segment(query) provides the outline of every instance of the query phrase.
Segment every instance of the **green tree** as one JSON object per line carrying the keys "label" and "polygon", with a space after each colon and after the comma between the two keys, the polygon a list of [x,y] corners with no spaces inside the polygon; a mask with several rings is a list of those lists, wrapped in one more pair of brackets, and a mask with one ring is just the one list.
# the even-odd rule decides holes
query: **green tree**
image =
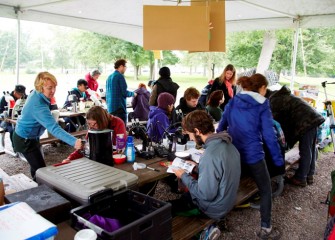
{"label": "green tree", "polygon": [[270,68],[271,69],[275,71],[279,74],[282,70],[287,70],[291,69],[292,56],[293,46],[293,37],[294,31],[292,30],[277,30],[276,33],[277,41],[275,49],[273,53],[271,61]]}
{"label": "green tree", "polygon": [[[307,74],[315,76],[334,76],[335,72],[334,68],[335,40],[334,41],[335,33],[335,29],[321,28],[319,29],[304,29],[302,33],[304,45],[304,50],[306,62]],[[303,72],[303,67],[302,58],[300,57],[297,62],[297,68],[299,72]],[[301,51],[298,52],[301,54]]]}
{"label": "green tree", "polygon": [[234,64],[235,67],[240,68],[252,68],[257,67],[258,60],[262,49],[264,31],[254,31],[250,32],[244,32],[232,33],[228,35],[227,40],[227,59]]}
{"label": "green tree", "polygon": [[195,72],[197,66],[202,66],[204,69],[204,75],[208,77],[208,79],[214,78],[212,70],[213,66],[215,67],[213,68],[221,68],[226,65],[227,61],[226,54],[221,52],[200,52],[198,53],[191,53],[184,55],[182,62],[186,66],[190,67],[190,74],[192,74],[192,69],[194,68]]}

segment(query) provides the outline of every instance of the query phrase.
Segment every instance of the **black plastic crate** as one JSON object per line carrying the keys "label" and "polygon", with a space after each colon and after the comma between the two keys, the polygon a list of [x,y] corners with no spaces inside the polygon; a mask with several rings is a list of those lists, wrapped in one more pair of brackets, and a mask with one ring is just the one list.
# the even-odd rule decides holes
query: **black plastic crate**
{"label": "black plastic crate", "polygon": [[[138,192],[131,190],[127,190],[122,192],[118,192],[115,196],[84,206],[76,208],[71,211],[72,219],[72,225],[77,231],[87,227],[93,229],[98,235],[100,240],[101,239],[148,240],[163,240],[172,239],[172,227],[171,204],[153,198]],[[122,227],[112,232],[108,232],[95,225],[88,221],[84,216],[88,214],[93,215],[97,214],[101,216],[119,220]]]}

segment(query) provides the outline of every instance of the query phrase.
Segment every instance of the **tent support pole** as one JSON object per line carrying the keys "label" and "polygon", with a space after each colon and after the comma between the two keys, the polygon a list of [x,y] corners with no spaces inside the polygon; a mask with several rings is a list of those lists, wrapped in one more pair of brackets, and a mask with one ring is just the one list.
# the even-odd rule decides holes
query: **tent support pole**
{"label": "tent support pole", "polygon": [[14,10],[17,17],[17,30],[16,47],[16,70],[17,84],[19,83],[19,79],[20,59],[20,32],[21,34],[20,25],[20,18],[19,14],[20,12],[20,8],[18,7],[14,7]]}
{"label": "tent support pole", "polygon": [[305,57],[304,50],[303,37],[302,30],[303,29],[299,28],[300,40],[301,45],[302,57],[303,64],[304,70],[304,76],[307,77],[307,71]]}
{"label": "tent support pole", "polygon": [[291,78],[290,89],[293,94],[294,88],[294,82],[296,70],[297,51],[298,46],[299,32],[299,22],[297,21],[294,35],[294,39],[293,54],[292,64],[291,67],[292,67],[291,72]]}

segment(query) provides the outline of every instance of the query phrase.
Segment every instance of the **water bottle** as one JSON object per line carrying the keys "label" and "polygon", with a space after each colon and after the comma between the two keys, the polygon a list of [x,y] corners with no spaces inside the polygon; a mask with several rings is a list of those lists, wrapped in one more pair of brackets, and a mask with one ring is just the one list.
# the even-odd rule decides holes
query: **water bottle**
{"label": "water bottle", "polygon": [[88,139],[84,142],[84,156],[88,158],[90,158],[90,143]]}
{"label": "water bottle", "polygon": [[127,162],[133,163],[135,160],[135,149],[134,145],[133,138],[132,136],[128,136],[127,139],[126,150]]}

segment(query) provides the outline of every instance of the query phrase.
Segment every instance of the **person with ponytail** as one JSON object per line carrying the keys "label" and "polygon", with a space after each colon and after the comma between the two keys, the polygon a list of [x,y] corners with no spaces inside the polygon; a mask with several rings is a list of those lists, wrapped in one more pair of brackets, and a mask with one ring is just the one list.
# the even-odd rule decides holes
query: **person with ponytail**
{"label": "person with ponytail", "polygon": [[264,97],[267,90],[268,82],[264,76],[260,74],[255,74],[250,77],[245,76],[238,79],[238,83],[244,89],[234,97],[226,106],[216,132],[220,132],[228,129],[228,133],[232,136],[233,143],[238,150],[241,156],[242,173],[246,171],[252,176],[256,183],[260,194],[260,203],[261,229],[256,235],[261,239],[279,239],[281,234],[279,230],[272,227],[271,221],[272,195],[271,182],[265,159],[263,144],[266,145],[272,157],[272,160],[275,166],[280,167],[284,165],[284,161],[282,156],[273,125],[273,121],[272,114],[270,109],[269,100]]}
{"label": "person with ponytail", "polygon": [[215,79],[210,90],[207,95],[208,97],[212,94],[211,93],[217,90],[222,90],[224,94],[224,101],[220,106],[223,112],[226,105],[229,101],[235,95],[236,91],[236,72],[235,68],[232,64],[228,64],[225,68],[221,76]]}

